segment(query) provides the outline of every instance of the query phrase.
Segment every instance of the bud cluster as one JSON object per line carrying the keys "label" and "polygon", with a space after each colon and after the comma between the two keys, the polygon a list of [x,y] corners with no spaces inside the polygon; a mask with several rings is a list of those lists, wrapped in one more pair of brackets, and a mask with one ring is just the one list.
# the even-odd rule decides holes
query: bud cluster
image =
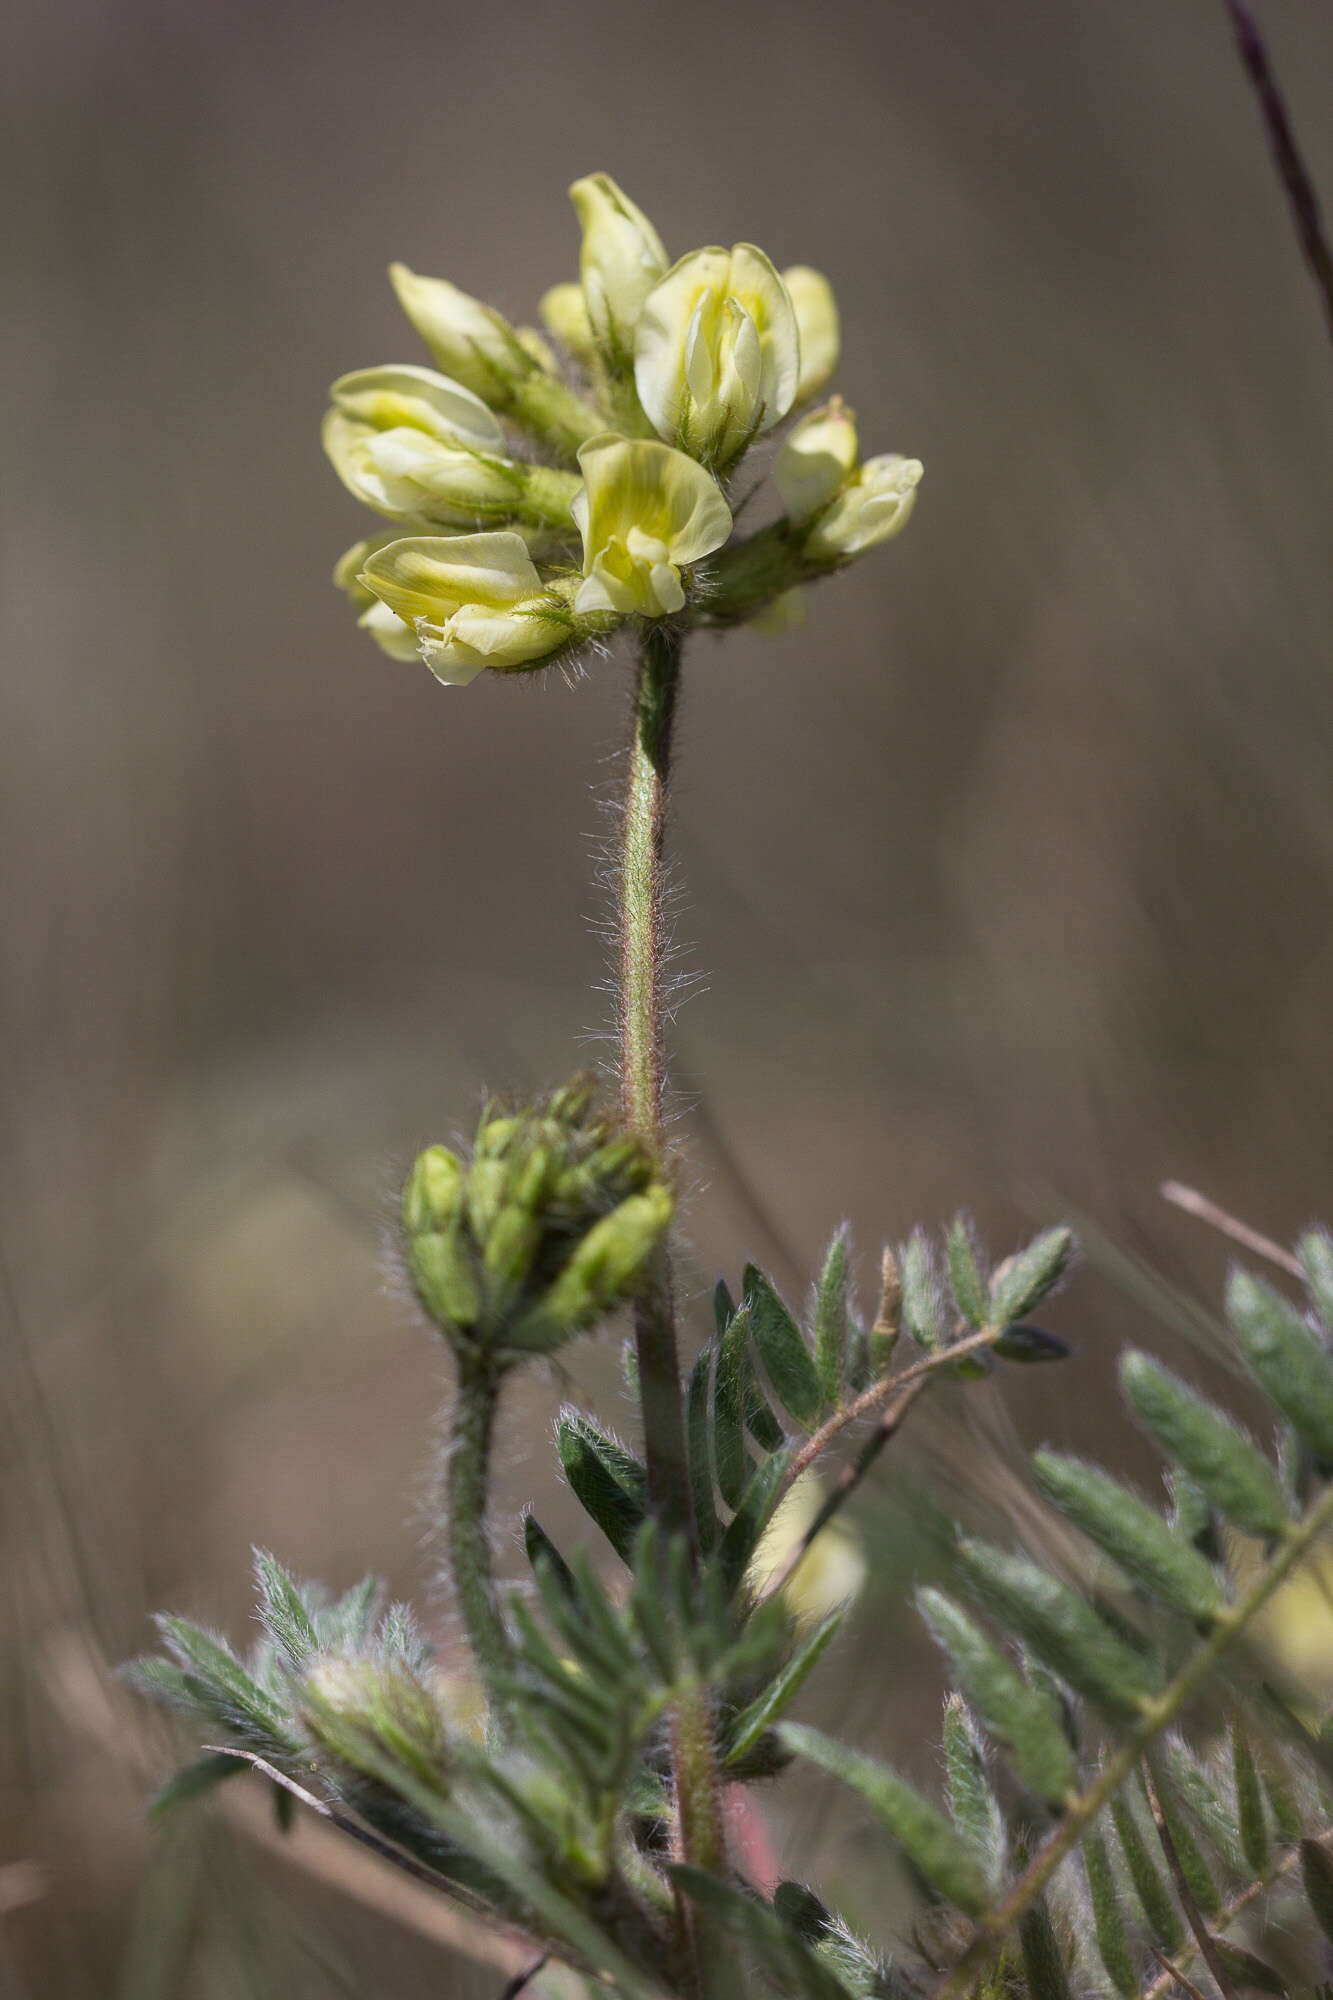
{"label": "bud cluster", "polygon": [[550,1353],[633,1295],[671,1219],[673,1200],[647,1148],[613,1121],[594,1114],[591,1081],[579,1077],[537,1106],[510,1113],[490,1105],[480,1123],[470,1165],[441,1145],[420,1154],[405,1185],[402,1213],[408,1268],[421,1304],[461,1357],[503,1367],[525,1355]]}
{"label": "bud cluster", "polygon": [[533,328],[516,327],[450,283],[393,264],[390,275],[403,309],[437,365],[395,364],[355,371],[333,384],[323,441],[338,475],[358,499],[397,525],[399,532],[354,545],[334,571],[369,632],[392,657],[422,658],[441,682],[464,685],[483,671],[528,672],[634,618],[717,624],[772,618],[798,585],[832,571],[905,525],[922,471],[918,461],[889,454],[860,463],[854,420],[838,398],[799,421],[780,450],[774,474],[782,514],[752,537],[736,538],[726,486],[748,447],[810,403],[831,378],[839,356],[839,317],[827,279],[807,265],[780,271],[754,244],[694,250],[672,263],[652,223],[606,174],[591,174],[570,190],[583,233],[579,282],[555,285],[540,303],[550,340]]}

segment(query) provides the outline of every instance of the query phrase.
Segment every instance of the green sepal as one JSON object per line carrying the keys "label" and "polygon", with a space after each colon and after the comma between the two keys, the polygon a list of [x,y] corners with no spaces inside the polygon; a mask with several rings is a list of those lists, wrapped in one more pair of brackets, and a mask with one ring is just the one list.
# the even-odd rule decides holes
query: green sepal
{"label": "green sepal", "polygon": [[1001,1651],[951,1599],[930,1586],[918,1591],[917,1604],[934,1638],[948,1656],[960,1688],[988,1733],[1007,1750],[1020,1780],[1047,1804],[1060,1807],[1077,1787],[1077,1769],[1074,1753],[1061,1724],[1059,1712],[1040,1690],[1028,1685]]}
{"label": "green sepal", "polygon": [[849,1321],[847,1303],[848,1258],[846,1233],[841,1229],[832,1239],[823,1266],[818,1286],[815,1316],[815,1362],[826,1403],[835,1407],[841,1404],[849,1375]]}
{"label": "green sepal", "polygon": [[1233,1270],[1227,1286],[1227,1311],[1248,1365],[1259,1384],[1313,1454],[1323,1472],[1333,1469],[1333,1361],[1304,1325],[1296,1311],[1267,1283],[1243,1270]]}
{"label": "green sepal", "polygon": [[1157,1691],[1157,1680],[1142,1657],[1121,1639],[1087,1601],[1047,1571],[1023,1558],[982,1543],[962,1542],[958,1551],[961,1567],[982,1604],[1019,1636],[1066,1682],[1110,1714],[1125,1719],[1136,1717]]}
{"label": "green sepal", "polygon": [[1195,1551],[1173,1534],[1164,1519],[1140,1498],[1094,1465],[1042,1449],[1031,1460],[1037,1485],[1048,1500],[1149,1593],[1195,1622],[1209,1623],[1222,1605],[1221,1591],[1211,1566]]}
{"label": "green sepal", "polygon": [[973,1917],[979,1917],[989,1904],[990,1892],[985,1872],[970,1847],[942,1813],[889,1768],[805,1725],[779,1724],[779,1739],[796,1754],[809,1759],[860,1794],[900,1846],[912,1866],[934,1892],[952,1906]]}
{"label": "green sepal", "polygon": [[1167,1455],[1183,1466],[1219,1512],[1247,1531],[1269,1538],[1283,1533],[1290,1516],[1274,1471],[1255,1445],[1220,1411],[1195,1394],[1177,1377],[1141,1351],[1124,1355],[1120,1370],[1122,1387],[1137,1415]]}
{"label": "green sepal", "polygon": [[630,1548],[647,1511],[647,1475],[641,1462],[578,1411],[565,1410],[557,1425],[557,1446],[560,1463],[578,1500],[623,1560],[628,1561]]}
{"label": "green sepal", "polygon": [[762,1693],[735,1717],[728,1730],[724,1752],[725,1761],[729,1766],[740,1762],[764,1733],[786,1710],[831,1642],[845,1615],[845,1608],[839,1608],[819,1623],[799,1645]]}
{"label": "green sepal", "polygon": [[796,1422],[809,1432],[817,1427],[825,1411],[825,1396],[816,1367],[797,1322],[764,1275],[754,1265],[747,1265],[744,1275],[744,1306],[748,1306],[754,1339],[766,1373],[778,1400]]}
{"label": "green sepal", "polygon": [[1095,1822],[1083,1834],[1081,1850],[1089,1891],[1099,1956],[1115,1991],[1125,2000],[1134,2000],[1140,1989],[1108,1849],[1099,1825]]}

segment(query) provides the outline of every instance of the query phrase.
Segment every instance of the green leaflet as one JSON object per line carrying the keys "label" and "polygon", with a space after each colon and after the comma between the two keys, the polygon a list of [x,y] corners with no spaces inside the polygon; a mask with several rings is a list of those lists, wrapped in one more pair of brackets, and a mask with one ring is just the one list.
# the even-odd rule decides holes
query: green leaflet
{"label": "green leaflet", "polygon": [[777,1397],[794,1421],[810,1432],[817,1427],[825,1412],[825,1396],[820,1378],[798,1324],[764,1275],[754,1265],[747,1265],[744,1276],[744,1304],[749,1308],[754,1338],[767,1376]]}
{"label": "green leaflet", "polygon": [[1202,1851],[1185,1816],[1176,1788],[1157,1771],[1154,1775],[1163,1819],[1175,1849],[1181,1872],[1192,1896],[1204,1915],[1214,1918],[1222,1905],[1222,1898]]}
{"label": "green leaflet", "polygon": [[800,2000],[847,2000],[847,1990],[798,1933],[767,1903],[698,1868],[679,1863],[670,1866],[670,1876],[692,1902],[715,1917],[785,1991],[798,1996]]}
{"label": "green leaflet", "polygon": [[1325,1228],[1309,1230],[1300,1240],[1297,1249],[1313,1304],[1325,1328],[1333,1335],[1333,1237]]}
{"label": "green leaflet", "polygon": [[1278,1996],[1278,2000],[1286,2000],[1291,1990],[1286,1977],[1258,1956],[1229,1938],[1217,1936],[1212,1942],[1223,1971],[1239,1988]]}
{"label": "green leaflet", "polygon": [[1198,1396],[1171,1372],[1141,1352],[1126,1353],[1120,1368],[1122,1388],[1136,1413],[1167,1455],[1181,1464],[1219,1511],[1247,1531],[1267,1537],[1279,1535],[1288,1523],[1288,1511],[1274,1471],[1255,1445],[1221,1412]]}
{"label": "green leaflet", "polygon": [[191,1693],[204,1695],[215,1717],[231,1726],[242,1739],[254,1745],[257,1731],[265,1744],[285,1739],[287,1721],[280,1704],[257,1683],[223,1642],[186,1620],[160,1613],[154,1622],[187,1679],[196,1682]]}
{"label": "green leaflet", "polygon": [[1007,1325],[1026,1317],[1056,1286],[1067,1268],[1073,1249],[1073,1237],[1070,1229],[1059,1227],[1043,1232],[1026,1247],[1009,1258],[996,1270],[991,1281],[988,1318],[992,1324]]}
{"label": "green leaflet", "polygon": [[557,1446],[560,1462],[575,1494],[622,1560],[628,1560],[629,1550],[646,1511],[646,1475],[640,1462],[578,1411],[567,1408],[561,1415],[557,1428]]}
{"label": "green leaflet", "polygon": [[686,1440],[691,1491],[696,1530],[701,1554],[710,1555],[721,1532],[715,1508],[710,1437],[713,1348],[707,1345],[697,1356],[691,1371],[686,1399]]}
{"label": "green leaflet", "polygon": [[320,1651],[320,1639],[306,1605],[292,1579],[268,1552],[257,1548],[254,1552],[255,1575],[261,1598],[260,1614],[265,1628],[287,1665],[297,1673]]}
{"label": "green leaflet", "polygon": [[1143,1659],[1125,1643],[1082,1597],[1039,1566],[987,1544],[964,1542],[958,1548],[959,1562],[975,1593],[992,1614],[1025,1641],[1060,1677],[1108,1712],[1123,1719],[1135,1717],[1156,1691],[1157,1679]]}
{"label": "green leaflet", "polygon": [[729,1765],[739,1763],[790,1704],[830,1643],[845,1616],[845,1609],[839,1609],[820,1622],[796,1650],[764,1691],[735,1717],[728,1734],[724,1759]]}
{"label": "green leaflet", "polygon": [[1201,1623],[1210,1621],[1223,1599],[1212,1567],[1195,1550],[1175,1536],[1159,1514],[1121,1484],[1092,1464],[1044,1450],[1035,1453],[1032,1462],[1038,1487],[1052,1504],[1150,1593],[1184,1615]]}
{"label": "green leaflet", "polygon": [[788,1455],[785,1451],[768,1458],[754,1474],[736,1512],[724,1531],[717,1552],[718,1570],[727,1594],[733,1594],[739,1587],[777,1504]]}
{"label": "green leaflet", "polygon": [[950,1811],[954,1826],[976,1855],[994,1892],[1003,1877],[1006,1843],[1004,1822],[986,1773],[981,1743],[975,1726],[961,1697],[951,1695],[944,1706],[943,1739]]}
{"label": "green leaflet", "polygon": [[744,1375],[750,1331],[750,1313],[747,1305],[734,1315],[717,1348],[713,1389],[713,1458],[717,1486],[727,1507],[736,1509],[755,1468],[745,1448]]}
{"label": "green leaflet", "polygon": [[1039,1896],[1019,1922],[1019,1939],[1030,2000],[1070,2000],[1070,1989],[1064,1958],[1054,1931],[1045,1897]]}
{"label": "green leaflet", "polygon": [[825,1401],[833,1407],[843,1402],[844,1389],[852,1374],[849,1340],[850,1328],[847,1304],[848,1257],[845,1231],[839,1231],[833,1238],[826,1256],[818,1287],[815,1320],[815,1363]]}
{"label": "green leaflet", "polygon": [[1009,1326],[994,1341],[991,1351],[1005,1360],[1023,1365],[1039,1365],[1068,1359],[1072,1351],[1068,1341],[1033,1325],[1020,1323]]}
{"label": "green leaflet", "polygon": [[854,1789],[868,1803],[927,1884],[948,1903],[977,1918],[989,1904],[989,1888],[984,1871],[973,1852],[943,1814],[890,1769],[806,1726],[787,1723],[778,1725],[780,1740],[796,1754],[809,1759]]}
{"label": "green leaflet", "polygon": [[926,1586],[917,1593],[918,1606],[932,1634],[948,1656],[961,1689],[987,1731],[1008,1750],[1020,1780],[1048,1804],[1059,1805],[1077,1788],[1077,1771],[1073,1753],[1057,1712],[1039,1690],[1028,1685],[1011,1663],[959,1606],[938,1590]]}
{"label": "green leaflet", "polygon": [[925,1231],[918,1227],[900,1250],[898,1260],[902,1291],[901,1304],[903,1322],[911,1338],[925,1351],[932,1352],[946,1344],[949,1331],[945,1316],[933,1250]]}
{"label": "green leaflet", "polygon": [[1171,1895],[1156,1865],[1128,1799],[1121,1791],[1111,1799],[1110,1811],[1130,1879],[1144,1914],[1149,1939],[1169,1953],[1174,1953],[1182,1942],[1184,1934],[1182,1922]]}
{"label": "green leaflet", "polygon": [[1258,1877],[1269,1865],[1269,1823],[1263,1811],[1263,1790],[1245,1734],[1234,1721],[1231,1725],[1231,1771],[1235,1777],[1235,1817],[1245,1863]]}
{"label": "green leaflet", "polygon": [[212,1792],[219,1784],[250,1768],[244,1760],[232,1755],[209,1753],[176,1771],[151,1798],[146,1809],[150,1817],[162,1816],[180,1806]]}
{"label": "green leaflet", "polygon": [[1323,1842],[1307,1838],[1300,1841],[1300,1868],[1305,1893],[1315,1919],[1326,1938],[1333,1942],[1333,1860]]}
{"label": "green leaflet", "polygon": [[529,1511],[523,1517],[523,1527],[525,1551],[530,1567],[536,1572],[540,1564],[546,1564],[566,1595],[571,1595],[576,1587],[573,1574],[564,1558],[541,1526],[533,1513]]}
{"label": "green leaflet", "polygon": [[950,1279],[956,1304],[963,1319],[972,1330],[979,1330],[988,1323],[990,1315],[988,1289],[982,1277],[970,1229],[966,1217],[960,1213],[954,1220],[948,1232],[947,1251]]}
{"label": "green leaflet", "polygon": [[1227,1286],[1227,1311],[1248,1364],[1257,1381],[1325,1469],[1333,1465],[1333,1361],[1305,1327],[1296,1311],[1269,1285],[1244,1270],[1234,1270]]}
{"label": "green leaflet", "polygon": [[1099,1823],[1094,1822],[1084,1834],[1081,1849],[1092,1909],[1099,1955],[1115,1990],[1125,2000],[1133,2000],[1140,1990],[1108,1849]]}

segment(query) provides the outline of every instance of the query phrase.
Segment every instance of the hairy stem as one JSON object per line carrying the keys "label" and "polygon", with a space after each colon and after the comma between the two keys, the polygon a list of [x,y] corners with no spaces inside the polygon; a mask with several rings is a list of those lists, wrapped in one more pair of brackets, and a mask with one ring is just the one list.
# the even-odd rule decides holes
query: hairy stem
{"label": "hairy stem", "polygon": [[499,1395],[499,1381],[489,1368],[462,1363],[451,1417],[447,1483],[452,1576],[474,1661],[483,1680],[492,1687],[506,1672],[511,1662],[510,1642],[496,1596],[486,1518],[490,1450]]}
{"label": "hairy stem", "polygon": [[[637,675],[620,866],[620,1037],[623,1111],[626,1121],[660,1158],[664,1156],[663,1109],[665,1086],[662,982],[666,940],[664,905],[664,851],[672,734],[680,675],[680,637],[654,620],[645,627]],[[664,1246],[657,1254],[635,1308],[635,1336],[650,1509],[669,1534],[683,1534],[697,1558],[683,1416],[670,1258]],[[670,1739],[677,1851],[681,1859],[718,1877],[727,1874],[726,1844],[712,1716],[706,1693],[683,1694],[673,1709]],[[680,1902],[680,1928],[695,1991],[701,1998],[735,1992],[736,1968],[727,1942],[709,1921]]]}
{"label": "hairy stem", "polygon": [[1064,1858],[1076,1847],[1088,1826],[1133,1771],[1148,1748],[1169,1728],[1284,1581],[1333,1521],[1333,1488],[1331,1484],[1301,1522],[1291,1525],[1274,1555],[1249,1590],[1218,1617],[1209,1636],[1158,1696],[1146,1703],[1138,1720],[1117,1752],[1107,1760],[1095,1781],[1075,1799],[1008,1893],[983,1918],[961,1959],[935,1990],[933,2000],[960,2000],[1046,1885]]}
{"label": "hairy stem", "polygon": [[[645,627],[636,686],[620,867],[620,1039],[622,1106],[627,1124],[661,1157],[665,1151],[662,1121],[665,1078],[662,987],[665,946],[663,867],[672,732],[680,674],[680,640],[655,620]],[[655,1259],[635,1309],[635,1336],[650,1504],[668,1532],[693,1534],[682,1416],[678,1353],[669,1253],[663,1248]]]}

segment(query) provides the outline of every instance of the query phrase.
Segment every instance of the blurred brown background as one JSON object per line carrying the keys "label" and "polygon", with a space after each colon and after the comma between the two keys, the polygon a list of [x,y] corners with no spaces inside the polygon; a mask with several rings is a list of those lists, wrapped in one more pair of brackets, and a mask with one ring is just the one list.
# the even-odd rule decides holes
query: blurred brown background
{"label": "blurred brown background", "polygon": [[[879,1239],[970,1204],[997,1251],[1051,1210],[1073,1210],[1184,1288],[1215,1297],[1225,1249],[1157,1200],[1164,1174],[1190,1179],[1281,1238],[1333,1205],[1329,1181],[1333,359],[1215,0],[978,1],[519,6],[11,2],[4,95],[6,449],[3,505],[3,1405],[0,1570],[0,1992],[7,1996],[495,1993],[502,1971],[445,1962],[414,1916],[341,1897],[241,1832],[183,1819],[151,1843],[139,1807],[166,1750],[99,1670],[147,1644],[146,1612],[169,1603],[244,1633],[252,1542],[342,1586],[374,1565],[452,1633],[428,1538],[432,1417],[447,1376],[401,1298],[383,1248],[395,1184],[415,1146],[470,1122],[483,1084],[530,1086],[583,1062],[606,1017],[593,864],[625,715],[623,663],[580,684],[439,686],[364,644],[327,574],[363,524],[317,449],[325,384],[348,367],[419,356],[382,273],[396,255],[525,317],[578,254],[566,183],[605,167],[650,211],[671,250],[743,237],[830,274],[844,310],[844,388],[867,446],[921,455],[927,483],[908,534],[814,598],[802,631],[699,645],[690,667],[676,806],[682,969],[704,975],[677,1029],[695,1292],[754,1253],[798,1292],[835,1223],[850,1216],[869,1277]],[[1139,1463],[1107,1393],[1116,1346],[1144,1333],[1143,1303],[1093,1256],[1056,1311],[1081,1358],[1009,1393],[1017,1429]],[[827,1711],[928,1772],[933,1684],[890,1563],[873,1585]],[[1261,12],[1315,176],[1333,198],[1333,16],[1323,0],[1272,0]],[[512,1406],[505,1493],[573,1529],[547,1464],[556,1385],[534,1383]],[[590,1348],[574,1358],[579,1387],[618,1421],[613,1359]],[[878,1681],[851,1714],[858,1662],[915,1702],[921,1728],[896,1729]],[[948,1476],[948,1434],[937,1420],[908,1473]]]}

